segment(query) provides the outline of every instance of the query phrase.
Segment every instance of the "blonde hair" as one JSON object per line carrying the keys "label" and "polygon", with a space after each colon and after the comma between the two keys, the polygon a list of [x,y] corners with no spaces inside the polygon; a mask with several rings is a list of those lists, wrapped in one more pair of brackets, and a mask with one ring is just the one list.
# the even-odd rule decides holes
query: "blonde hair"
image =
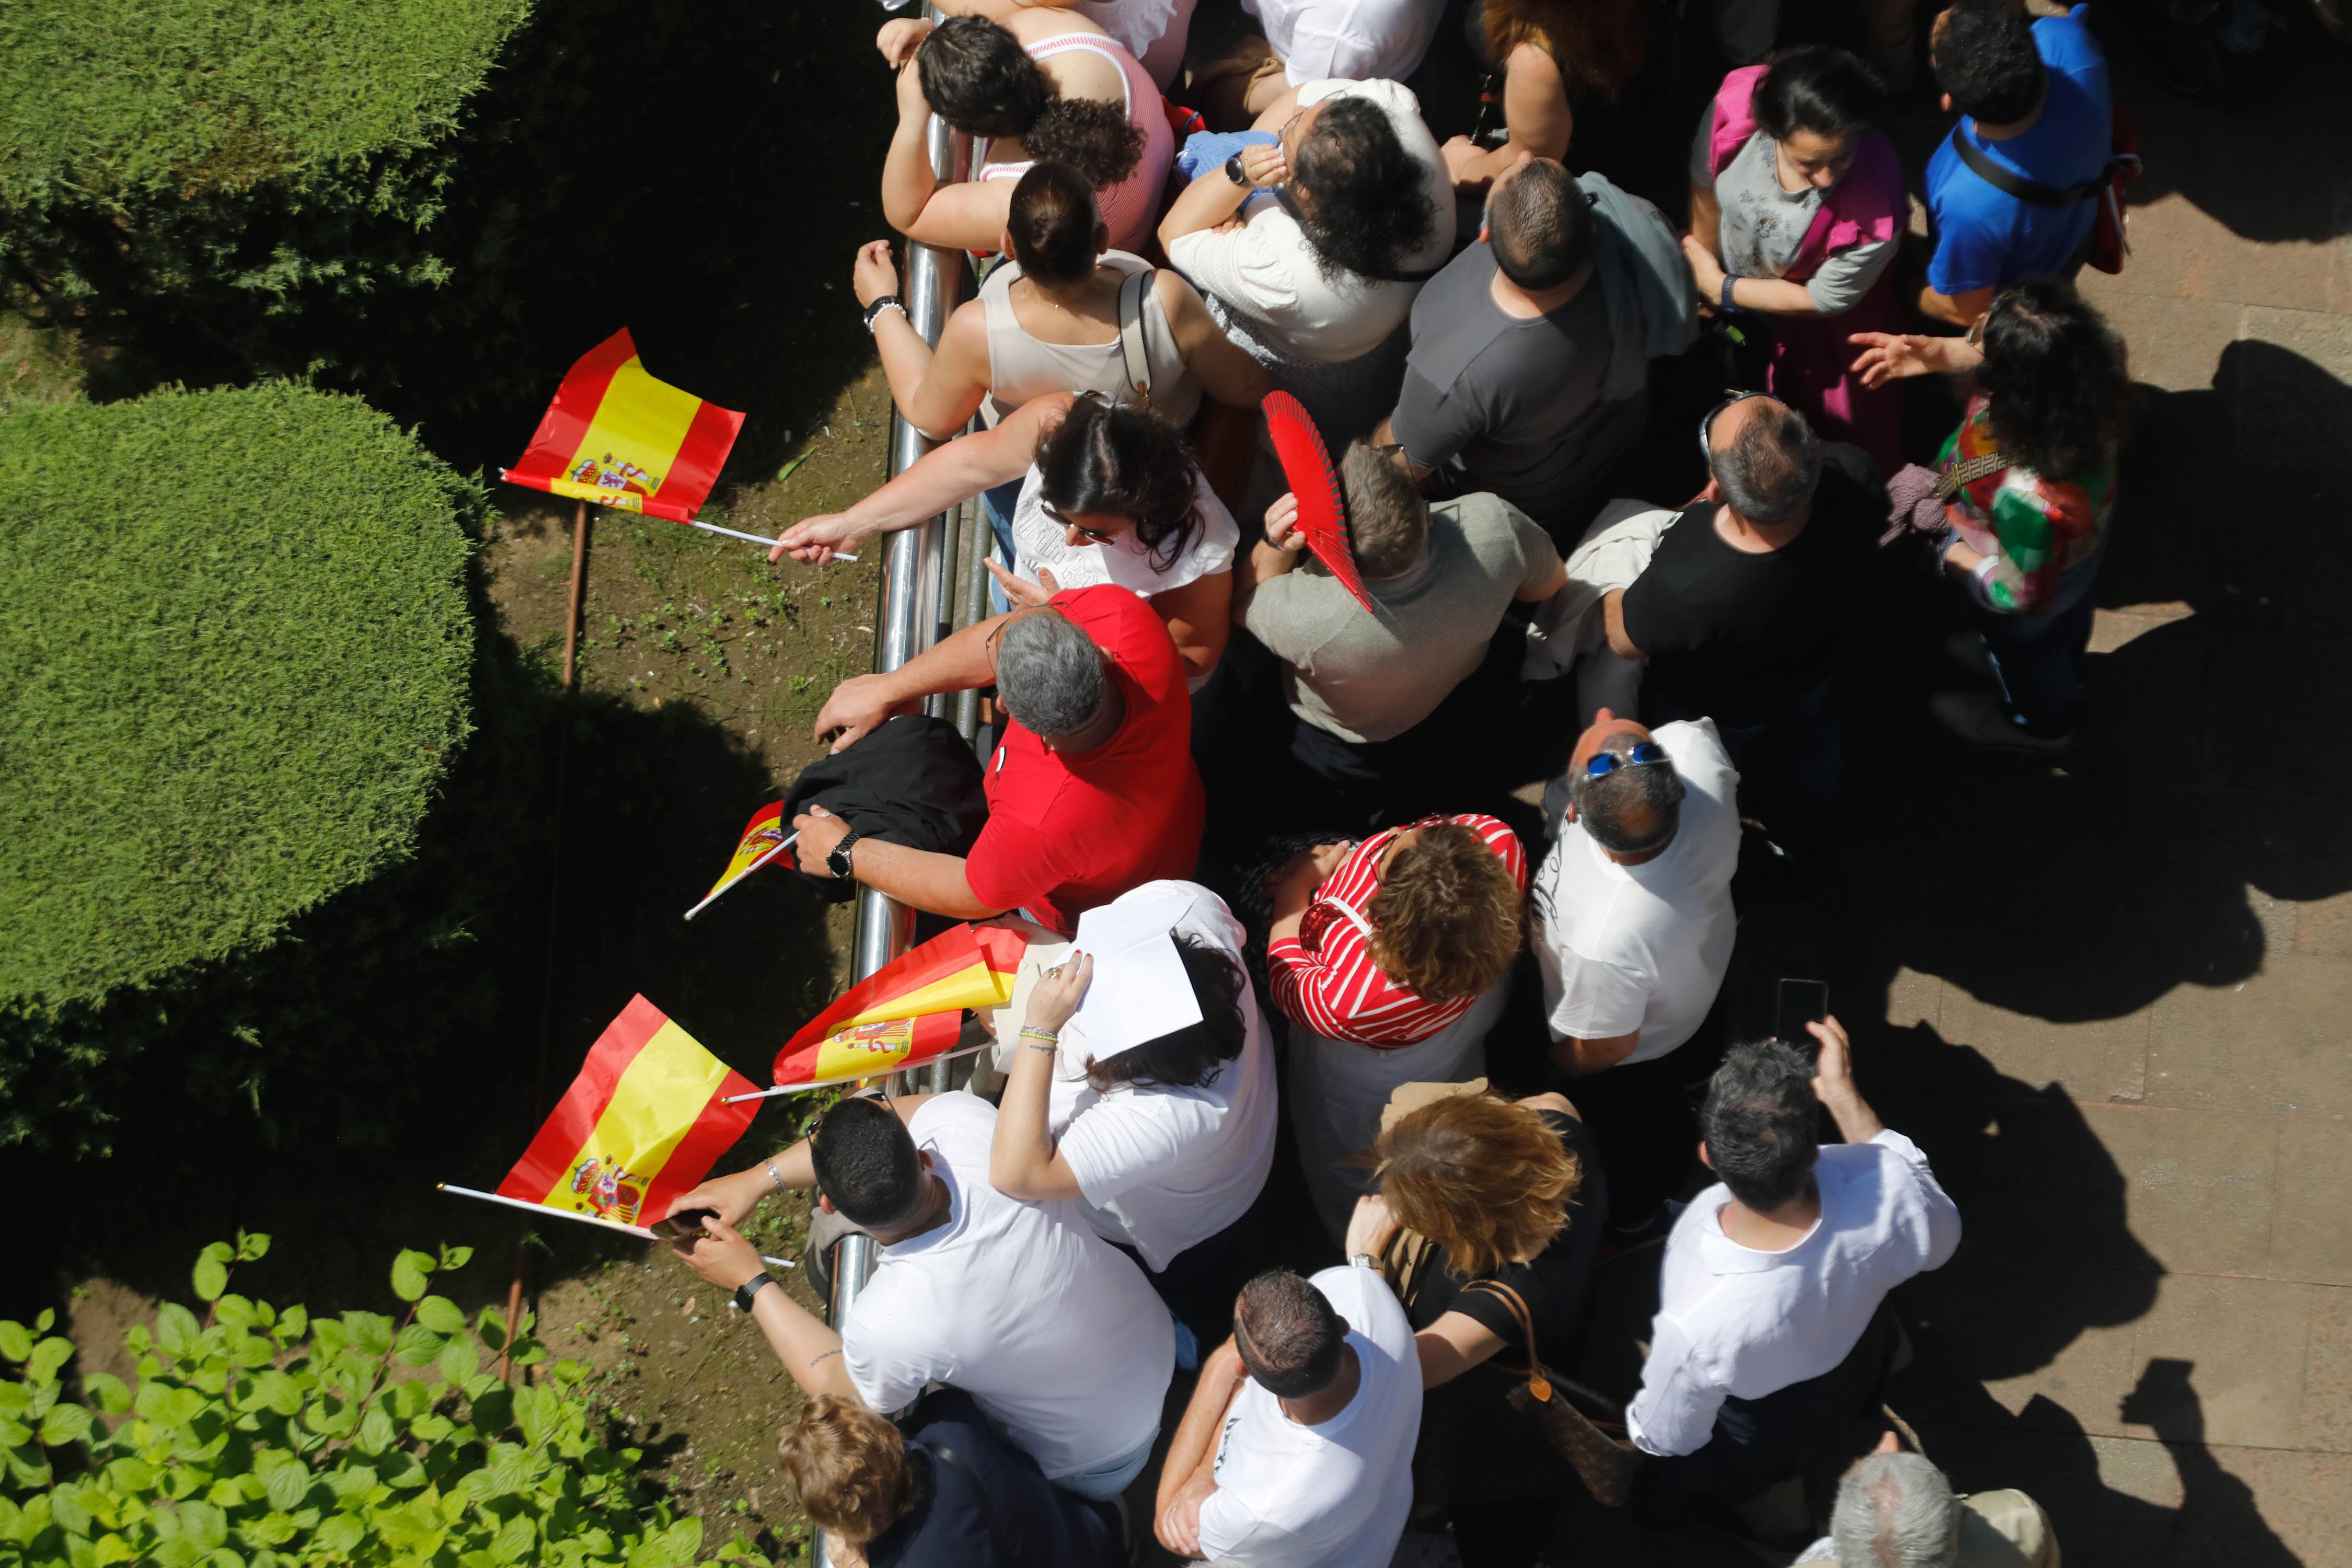
{"label": "blonde hair", "polygon": [[1443,1097],[1411,1111],[1384,1130],[1374,1146],[1376,1186],[1399,1224],[1444,1247],[1452,1273],[1464,1281],[1486,1277],[1509,1264],[1532,1258],[1553,1240],[1568,1223],[1568,1207],[1581,1185],[1581,1165],[1535,1109],[1484,1093]]}
{"label": "blonde hair", "polygon": [[1580,86],[1603,100],[1612,101],[1645,64],[1652,37],[1652,21],[1643,0],[1484,0],[1483,19],[1488,54],[1497,68],[1503,68],[1512,49],[1521,43],[1532,43],[1552,56],[1570,91]]}
{"label": "blonde hair", "polygon": [[894,1424],[841,1394],[823,1394],[814,1396],[801,1414],[780,1436],[779,1451],[784,1471],[813,1523],[862,1544],[884,1533],[914,1504],[915,1475],[907,1459],[903,1437]]}
{"label": "blonde hair", "polygon": [[1441,1002],[1482,994],[1507,971],[1521,942],[1521,895],[1509,870],[1474,828],[1458,823],[1440,822],[1420,829],[1413,842],[1398,847],[1380,875],[1380,885],[1365,911],[1374,928],[1369,945],[1375,964],[1389,978],[1427,1001]]}

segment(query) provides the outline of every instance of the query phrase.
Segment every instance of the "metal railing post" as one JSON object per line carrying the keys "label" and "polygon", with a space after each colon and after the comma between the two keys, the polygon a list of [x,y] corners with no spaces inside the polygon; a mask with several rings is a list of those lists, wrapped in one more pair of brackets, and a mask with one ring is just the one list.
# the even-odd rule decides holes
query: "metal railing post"
{"label": "metal railing post", "polygon": [[[881,673],[897,668],[935,644],[951,629],[956,602],[948,577],[956,551],[947,534],[958,514],[951,510],[891,536],[885,554],[876,627],[875,670]],[[904,300],[908,321],[934,346],[963,292],[964,256],[953,249],[909,244]],[[907,950],[916,914],[871,889],[859,889],[853,948],[853,977],[861,981]],[[853,1233],[836,1244],[831,1321],[839,1326],[876,1266],[876,1248],[872,1237]],[[970,141],[934,114],[928,125],[928,146],[935,175],[943,184],[970,178]],[[920,458],[936,445],[893,410],[888,472],[895,476]],[[833,1568],[837,1561],[822,1529],[814,1533],[812,1568]],[[938,717],[953,714],[955,698],[931,698],[926,710]],[[910,1089],[904,1074],[892,1076],[894,1093]],[[934,23],[944,18],[934,7],[927,10]]]}

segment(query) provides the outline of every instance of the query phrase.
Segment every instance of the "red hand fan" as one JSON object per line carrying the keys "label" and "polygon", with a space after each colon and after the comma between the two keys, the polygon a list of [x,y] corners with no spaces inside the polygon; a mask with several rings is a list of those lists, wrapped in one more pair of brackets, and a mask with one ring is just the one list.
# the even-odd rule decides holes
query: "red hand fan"
{"label": "red hand fan", "polygon": [[1273,445],[1298,509],[1295,525],[1308,547],[1369,612],[1375,608],[1354,562],[1339,479],[1318,433],[1304,406],[1287,392],[1275,391],[1262,402]]}

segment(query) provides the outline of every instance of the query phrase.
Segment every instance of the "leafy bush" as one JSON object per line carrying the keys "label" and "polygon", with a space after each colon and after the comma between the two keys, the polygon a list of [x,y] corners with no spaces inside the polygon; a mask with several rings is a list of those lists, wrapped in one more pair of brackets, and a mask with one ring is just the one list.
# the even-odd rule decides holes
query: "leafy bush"
{"label": "leafy bush", "polygon": [[[290,920],[410,854],[420,820],[467,729],[473,626],[464,576],[481,495],[360,401],[278,384],[246,390],[161,394],[128,405],[56,405],[0,419],[0,665],[13,679],[0,693],[0,1144],[31,1136],[30,1106],[45,1107],[50,1141],[71,1141],[57,1114],[87,1096],[89,1071],[123,1047],[126,1009],[275,942]],[[268,998],[246,989],[231,1028],[265,1046]]]}
{"label": "leafy bush", "polygon": [[[668,1568],[694,1562],[701,1547],[701,1521],[677,1517],[637,1472],[641,1450],[608,1447],[583,1391],[588,1369],[567,1360],[548,1366],[527,1315],[511,1329],[513,1383],[484,1368],[509,1344],[509,1326],[493,1307],[470,1321],[448,1297],[427,1293],[433,1273],[463,1266],[468,1248],[401,1252],[391,1271],[394,1291],[411,1305],[403,1321],[360,1310],[322,1318],[226,1292],[231,1269],[267,1253],[269,1237],[246,1235],[205,1248],[192,1279],[206,1317],[172,1302],[123,1337],[137,1363],[137,1387],[100,1372],[81,1378],[85,1404],[68,1398],[59,1376],[76,1352],[45,1310],[32,1326],[0,1321],[0,1354],[18,1373],[0,1380],[0,1562],[89,1567],[131,1561],[173,1568],[291,1568],[297,1564],[625,1564],[627,1568]],[[717,1559],[766,1565],[739,1537]]]}

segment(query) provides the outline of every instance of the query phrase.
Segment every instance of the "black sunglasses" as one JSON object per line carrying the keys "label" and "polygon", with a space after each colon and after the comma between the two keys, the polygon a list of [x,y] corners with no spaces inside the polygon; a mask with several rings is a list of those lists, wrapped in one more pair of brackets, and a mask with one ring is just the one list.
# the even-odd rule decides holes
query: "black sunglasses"
{"label": "black sunglasses", "polygon": [[1712,425],[1718,416],[1736,403],[1753,397],[1763,396],[1768,394],[1753,391],[1727,392],[1727,396],[1706,413],[1699,423],[1698,440],[1702,457],[1711,464],[1712,457],[1710,432]]}
{"label": "black sunglasses", "polygon": [[1040,499],[1040,509],[1047,518],[1058,525],[1073,530],[1090,541],[1104,544],[1116,543],[1119,536],[1115,533],[1108,533],[1077,524],[1052,503]]}

